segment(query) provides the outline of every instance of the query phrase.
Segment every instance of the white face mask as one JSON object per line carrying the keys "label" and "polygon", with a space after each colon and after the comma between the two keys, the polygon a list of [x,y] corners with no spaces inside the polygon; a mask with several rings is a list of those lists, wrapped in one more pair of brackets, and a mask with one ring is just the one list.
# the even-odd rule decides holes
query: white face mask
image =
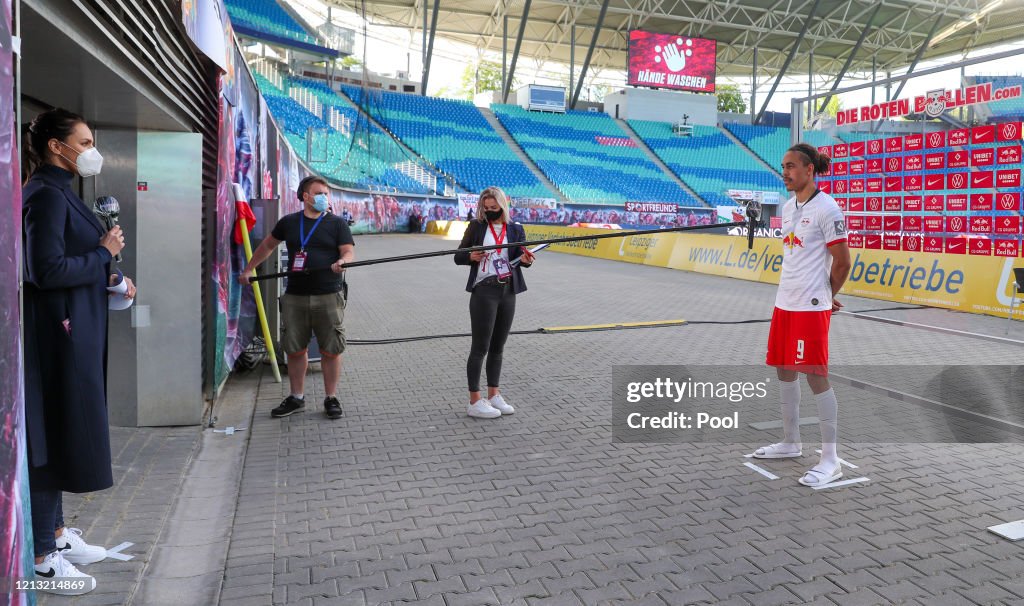
{"label": "white face mask", "polygon": [[[92,147],[80,152],[78,157],[75,163],[79,174],[82,178],[98,175],[101,171],[103,163],[103,158],[96,148]],[[60,142],[63,146],[73,149],[67,144]],[[67,158],[61,154],[61,157]]]}

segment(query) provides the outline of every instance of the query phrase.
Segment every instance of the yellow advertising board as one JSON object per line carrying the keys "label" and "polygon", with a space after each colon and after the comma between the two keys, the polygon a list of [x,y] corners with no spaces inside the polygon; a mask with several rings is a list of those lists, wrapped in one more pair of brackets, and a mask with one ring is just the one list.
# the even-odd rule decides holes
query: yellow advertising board
{"label": "yellow advertising board", "polygon": [[[1013,267],[1024,267],[1024,259],[983,256],[918,253],[895,251],[852,249],[853,269],[842,293],[901,303],[947,308],[965,312],[1007,317],[1013,292]],[[753,250],[748,250],[745,237],[687,233],[654,233],[649,235],[574,244],[571,248],[564,245],[553,245],[552,250],[734,278],[778,284],[782,263],[782,244],[780,239],[755,238]],[[526,233],[531,240],[607,231],[550,226],[530,226]],[[1024,319],[1024,304],[1020,302],[1014,308],[1014,317]]]}
{"label": "yellow advertising board", "polygon": [[[853,263],[850,277],[842,292],[846,294],[907,304],[916,304],[1007,318],[1013,294],[1013,267],[1024,267],[1024,259],[982,256],[858,249],[850,251]],[[748,250],[746,237],[690,233],[651,233],[623,238],[610,238],[551,245],[550,250],[580,255],[774,284],[778,283],[782,262],[782,244],[780,239],[755,238],[753,250]],[[608,230],[531,224],[524,226],[529,241],[594,234],[608,234]],[[450,238],[464,229],[464,222],[431,222],[427,232],[445,235]],[[1015,318],[1024,319],[1024,304],[1019,300],[1012,313]]]}

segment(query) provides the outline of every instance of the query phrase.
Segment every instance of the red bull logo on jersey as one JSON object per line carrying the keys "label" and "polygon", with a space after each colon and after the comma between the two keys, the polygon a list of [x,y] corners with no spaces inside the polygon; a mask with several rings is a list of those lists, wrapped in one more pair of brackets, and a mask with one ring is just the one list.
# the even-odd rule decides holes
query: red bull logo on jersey
{"label": "red bull logo on jersey", "polygon": [[783,237],[783,246],[786,248],[791,250],[797,247],[803,248],[803,243],[801,239],[794,233],[796,232],[792,232]]}

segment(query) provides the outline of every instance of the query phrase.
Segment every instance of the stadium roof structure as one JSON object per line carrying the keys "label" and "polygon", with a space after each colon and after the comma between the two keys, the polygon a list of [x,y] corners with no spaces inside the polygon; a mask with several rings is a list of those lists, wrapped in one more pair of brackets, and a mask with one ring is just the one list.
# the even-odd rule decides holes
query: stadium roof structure
{"label": "stadium roof structure", "polygon": [[[842,75],[850,71],[883,73],[912,67],[917,61],[960,54],[971,50],[1024,39],[1023,0],[475,0],[321,0],[325,3],[365,14],[372,22],[420,30],[487,50],[501,52],[505,32],[509,55],[539,61],[570,62],[570,40],[575,30],[575,65],[582,65],[594,40],[590,68],[625,70],[629,31],[636,29],[718,40],[718,75],[749,78],[756,58],[758,78],[778,76],[780,72]],[[525,13],[525,27],[518,33]]]}

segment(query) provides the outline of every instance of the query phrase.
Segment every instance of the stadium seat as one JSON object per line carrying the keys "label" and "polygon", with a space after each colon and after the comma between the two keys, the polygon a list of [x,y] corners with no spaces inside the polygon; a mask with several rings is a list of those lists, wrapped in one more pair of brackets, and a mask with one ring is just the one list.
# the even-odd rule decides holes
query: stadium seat
{"label": "stadium seat", "polygon": [[674,182],[639,149],[634,146],[628,136],[611,117],[603,113],[568,111],[563,114],[526,111],[519,106],[494,104],[492,108],[498,119],[523,149],[552,182],[570,199],[578,203],[605,204],[620,204],[629,201],[676,203],[687,208],[704,206]]}

